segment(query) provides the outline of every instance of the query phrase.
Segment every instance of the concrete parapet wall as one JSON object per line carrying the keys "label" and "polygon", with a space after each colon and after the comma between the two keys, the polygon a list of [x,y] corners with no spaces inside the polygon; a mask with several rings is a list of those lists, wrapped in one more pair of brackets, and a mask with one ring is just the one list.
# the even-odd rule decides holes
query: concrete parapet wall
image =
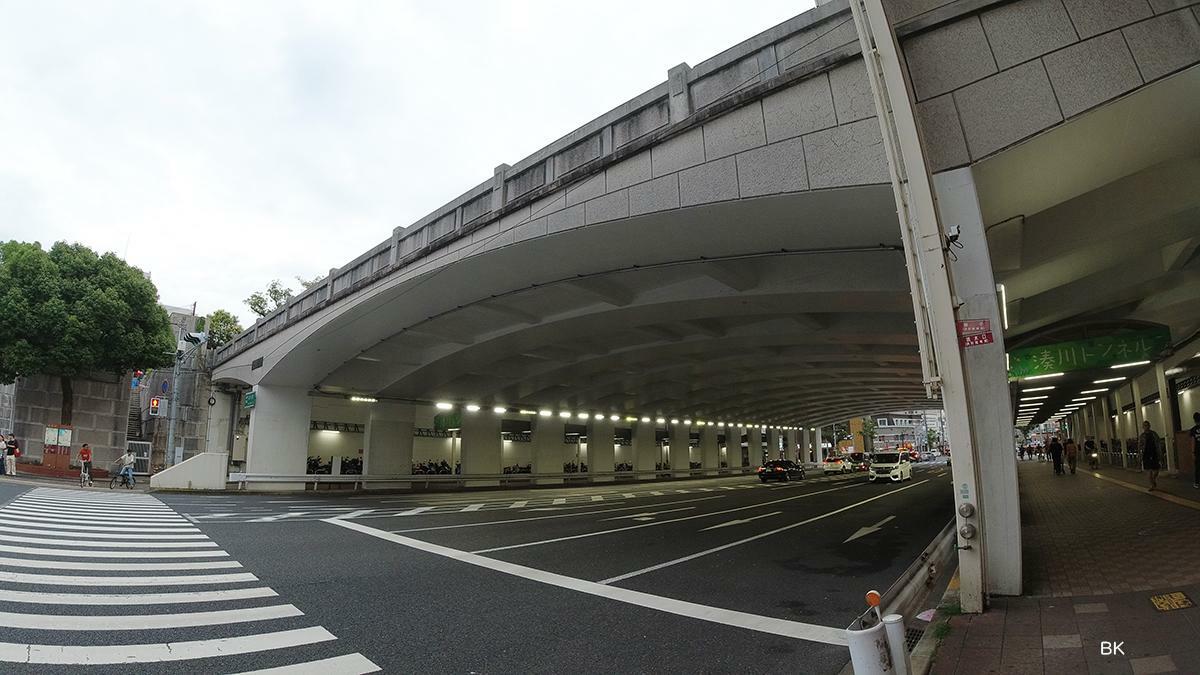
{"label": "concrete parapet wall", "polygon": [[226,486],[228,467],[228,457],[226,453],[205,452],[196,455],[178,464],[152,475],[150,480],[151,488],[174,489],[223,490]]}

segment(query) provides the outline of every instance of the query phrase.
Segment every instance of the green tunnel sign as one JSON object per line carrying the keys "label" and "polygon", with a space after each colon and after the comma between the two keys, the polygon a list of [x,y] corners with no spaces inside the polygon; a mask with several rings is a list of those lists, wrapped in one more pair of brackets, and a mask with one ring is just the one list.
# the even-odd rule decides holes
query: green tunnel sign
{"label": "green tunnel sign", "polygon": [[1166,326],[1126,332],[1107,336],[1014,349],[1009,354],[1009,376],[1015,378],[1021,378],[1052,373],[1106,368],[1116,364],[1157,359],[1160,354],[1170,346],[1170,333]]}

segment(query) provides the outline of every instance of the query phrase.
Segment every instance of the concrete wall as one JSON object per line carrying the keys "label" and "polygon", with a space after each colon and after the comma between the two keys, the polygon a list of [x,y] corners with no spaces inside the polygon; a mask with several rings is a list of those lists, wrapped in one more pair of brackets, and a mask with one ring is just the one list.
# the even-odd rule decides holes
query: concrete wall
{"label": "concrete wall", "polygon": [[308,456],[318,456],[327,461],[333,456],[353,458],[361,457],[364,446],[364,434],[344,431],[339,432],[310,430],[308,438]]}
{"label": "concrete wall", "polygon": [[[119,377],[103,374],[96,374],[89,378],[77,378],[73,380],[74,399],[73,404],[73,447],[77,450],[84,442],[91,445],[97,467],[111,461],[125,451],[130,390],[129,375]],[[58,424],[61,420],[61,386],[59,377],[34,376],[19,379],[16,385],[14,434],[20,439],[25,457],[40,460],[43,453],[44,430],[47,424]]]}
{"label": "concrete wall", "polygon": [[993,3],[981,12],[973,12],[982,3],[938,0],[889,0],[887,4],[900,33],[932,170],[938,171],[972,163],[1142,86],[1200,62],[1200,11],[1191,0],[1022,0]]}
{"label": "concrete wall", "polygon": [[228,456],[226,453],[201,453],[151,476],[151,488],[214,490],[222,490],[226,488]]}
{"label": "concrete wall", "polygon": [[13,433],[15,418],[15,401],[16,387],[14,383],[7,385],[0,385],[0,434],[8,434]]}

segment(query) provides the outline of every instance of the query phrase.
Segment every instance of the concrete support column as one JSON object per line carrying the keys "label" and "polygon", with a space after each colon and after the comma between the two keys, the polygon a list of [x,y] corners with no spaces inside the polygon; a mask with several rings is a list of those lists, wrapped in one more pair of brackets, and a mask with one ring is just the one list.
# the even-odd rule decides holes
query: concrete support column
{"label": "concrete support column", "polygon": [[699,447],[702,467],[705,471],[705,475],[716,475],[720,467],[720,458],[717,428],[711,425],[701,427]]}
{"label": "concrete support column", "polygon": [[786,431],[784,435],[785,441],[785,449],[784,458],[795,462],[799,462],[799,431],[795,429],[791,429]]}
{"label": "concrete support column", "polygon": [[366,427],[364,443],[364,460],[363,475],[380,476],[410,475],[412,470],[413,450],[414,410],[411,404],[386,401],[380,401],[371,405],[370,413]]}
{"label": "concrete support column", "polygon": [[[246,472],[250,474],[305,475],[306,467],[311,405],[307,390],[300,388],[259,385],[254,388],[255,398],[255,407],[251,409],[248,436]],[[279,490],[304,489],[304,483],[264,483],[256,485],[252,483],[247,487]]]}
{"label": "concrete support column", "polygon": [[804,427],[800,430],[801,436],[801,451],[802,463],[811,464],[816,462],[815,455],[812,446],[812,436],[808,427]]}
{"label": "concrete support column", "polygon": [[1101,440],[1105,441],[1107,450],[1106,454],[1107,460],[1110,465],[1114,464],[1112,437],[1112,425],[1111,414],[1108,399],[1108,393],[1100,395],[1100,416],[1099,435],[1097,441],[1098,446]]}
{"label": "concrete support column", "polygon": [[[614,423],[608,419],[592,419],[587,426],[587,452],[589,473],[596,472],[603,472],[610,473],[615,470]],[[615,478],[610,475],[606,476],[592,477],[593,481],[611,481]]]}
{"label": "concrete support column", "polygon": [[781,430],[774,428],[770,428],[767,432],[767,460],[774,460],[780,459],[780,450]]}
{"label": "concrete support column", "polygon": [[[531,471],[535,474],[562,474],[564,467],[564,424],[560,418],[552,417],[534,417],[531,423]],[[564,480],[558,476],[554,478],[536,478],[537,484],[561,484]]]}
{"label": "concrete support column", "polygon": [[1173,426],[1175,415],[1174,407],[1177,403],[1175,397],[1171,395],[1166,377],[1164,364],[1160,361],[1154,366],[1159,397],[1158,407],[1159,413],[1158,431],[1164,443],[1166,458],[1166,471],[1171,474],[1175,473],[1177,469],[1176,449]]}
{"label": "concrete support column", "polygon": [[656,465],[659,460],[659,449],[656,443],[656,428],[653,422],[639,422],[632,424],[631,445],[634,469],[639,478],[649,478],[653,477]]}
{"label": "concrete support column", "polygon": [[1002,595],[1021,595],[1022,586],[1021,533],[1016,458],[1012,448],[1012,413],[1005,356],[1003,316],[988,249],[988,242],[971,169],[965,168],[935,174],[933,180],[941,222],[961,227],[960,240],[966,244],[950,262],[955,293],[963,304],[957,308],[956,318],[988,320],[994,339],[992,343],[961,349],[961,360],[968,400],[972,449],[977,463],[976,479],[984,543],[987,592]]}
{"label": "concrete support column", "polygon": [[681,422],[673,424],[669,427],[669,462],[673,476],[688,476],[690,471],[690,454],[689,447],[690,427]]}
{"label": "concrete support column", "polygon": [[[460,440],[461,444],[460,450],[462,474],[499,474],[501,470],[501,418],[495,415],[478,412],[474,413],[463,412],[461,418]],[[499,485],[499,480],[483,480],[481,481],[467,481],[466,486]]]}
{"label": "concrete support column", "polygon": [[206,431],[205,452],[221,452],[232,456],[231,441],[233,437],[232,426],[234,422],[232,406],[234,397],[228,393],[213,389],[209,395],[217,401],[210,407]]}
{"label": "concrete support column", "polygon": [[756,468],[764,463],[764,455],[762,447],[762,439],[761,430],[758,426],[747,427],[746,431],[749,463],[749,467]]}
{"label": "concrete support column", "polygon": [[[1139,439],[1142,432],[1142,422],[1144,418],[1141,401],[1143,394],[1139,383],[1136,377],[1130,377],[1130,389],[1133,407],[1133,432],[1129,437]],[[1141,462],[1137,455],[1137,446],[1131,449],[1134,450],[1134,456],[1130,458],[1126,452],[1126,468],[1131,461],[1140,472],[1141,470]]]}
{"label": "concrete support column", "polygon": [[828,453],[824,447],[823,442],[823,427],[817,427],[814,432],[814,446],[816,450],[817,462],[823,462],[828,455]]}

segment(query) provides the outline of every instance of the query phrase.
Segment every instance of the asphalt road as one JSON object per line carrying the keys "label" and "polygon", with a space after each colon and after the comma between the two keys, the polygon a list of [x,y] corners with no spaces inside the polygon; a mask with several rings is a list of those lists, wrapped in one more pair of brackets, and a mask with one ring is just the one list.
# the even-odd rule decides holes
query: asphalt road
{"label": "asphalt road", "polygon": [[[849,659],[840,632],[861,609],[864,591],[887,588],[950,519],[952,496],[944,466],[918,466],[912,482],[868,485],[862,474],[762,485],[753,476],[643,484],[417,495],[321,496],[138,494],[0,485],[0,669],[4,672],[75,672],[79,659],[108,658],[102,672],[240,672],[337,658],[316,667],[321,673],[364,672],[373,664],[386,673],[654,672],[837,673]],[[148,605],[145,597],[111,601],[96,595],[182,593]],[[153,540],[96,539],[107,532],[142,534],[164,531]],[[163,622],[199,623],[200,617],[166,618],[159,615],[224,612],[202,618],[208,625],[166,626]],[[46,604],[61,593],[95,594],[68,604]],[[203,576],[195,584],[162,578],[182,572]],[[36,622],[60,626],[82,621],[89,629],[49,630]],[[71,575],[129,577],[75,583]],[[215,591],[257,594],[262,597],[217,598]],[[86,625],[86,616],[132,617]],[[124,569],[183,562],[187,567]],[[55,565],[83,562],[86,569],[63,569]],[[19,665],[30,655],[47,663]]]}

